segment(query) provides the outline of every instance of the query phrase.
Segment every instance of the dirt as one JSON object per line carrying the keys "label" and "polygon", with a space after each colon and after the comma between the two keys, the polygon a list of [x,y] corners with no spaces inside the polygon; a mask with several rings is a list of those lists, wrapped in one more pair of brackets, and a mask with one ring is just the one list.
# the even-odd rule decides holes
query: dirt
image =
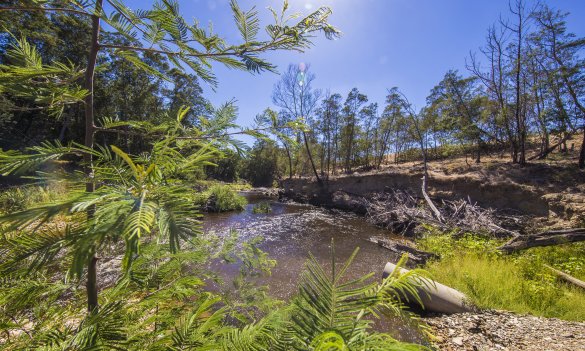
{"label": "dirt", "polygon": [[502,311],[491,311],[478,313],[464,313],[427,318],[424,321],[430,326],[435,337],[433,345],[437,350],[477,351],[498,350],[532,350],[536,351],[555,350],[585,350],[585,323],[565,321],[553,318],[547,318],[516,314]]}
{"label": "dirt", "polygon": [[[429,194],[438,199],[468,199],[486,208],[517,211],[523,214],[539,217],[539,227],[545,226],[549,228],[578,227],[585,223],[585,172],[577,168],[576,151],[568,154],[554,153],[546,160],[531,161],[525,166],[511,163],[508,156],[493,155],[483,157],[482,162],[477,164],[462,157],[429,162]],[[304,196],[307,201],[319,204],[330,202],[333,207],[337,206],[332,195],[339,191],[366,197],[370,193],[383,192],[390,188],[410,191],[414,193],[419,193],[423,168],[421,162],[409,162],[397,164],[386,164],[379,170],[332,176],[322,187],[308,177],[282,181],[285,194],[302,201],[298,195]]]}

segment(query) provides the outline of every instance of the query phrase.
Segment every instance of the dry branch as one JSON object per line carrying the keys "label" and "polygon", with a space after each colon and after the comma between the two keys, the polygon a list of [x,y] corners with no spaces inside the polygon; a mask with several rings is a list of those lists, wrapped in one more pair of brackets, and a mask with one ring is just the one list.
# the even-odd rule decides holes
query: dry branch
{"label": "dry branch", "polygon": [[550,266],[545,264],[546,265],[543,265],[549,269],[563,280],[579,287],[585,289],[585,282],[578,279],[566,273],[556,269]]}
{"label": "dry branch", "polygon": [[[499,216],[494,209],[485,209],[470,201],[463,200],[451,201],[437,201],[438,206],[433,210],[428,206],[421,205],[420,200],[403,191],[395,191],[373,197],[368,204],[367,217],[370,222],[391,230],[396,233],[408,236],[414,235],[414,230],[419,224],[424,223],[432,225],[443,230],[449,230],[458,229],[464,231],[478,233],[487,233],[494,236],[505,237],[515,237],[520,235],[514,231],[504,228],[505,225],[510,223],[517,225],[521,220],[521,216]],[[440,221],[435,211],[439,212]]]}
{"label": "dry branch", "polygon": [[426,171],[426,163],[425,166],[425,172],[423,176],[422,181],[421,191],[425,200],[431,209],[434,216],[439,222],[444,223],[445,221],[441,213],[432,201],[430,197],[428,195],[426,191],[427,185],[427,179],[428,175]]}
{"label": "dry branch", "polygon": [[518,236],[513,238],[505,244],[499,247],[499,250],[508,253],[514,252],[534,247],[547,246],[555,245],[574,242],[585,241],[585,228],[574,228],[576,229],[554,230],[548,231],[536,234]]}

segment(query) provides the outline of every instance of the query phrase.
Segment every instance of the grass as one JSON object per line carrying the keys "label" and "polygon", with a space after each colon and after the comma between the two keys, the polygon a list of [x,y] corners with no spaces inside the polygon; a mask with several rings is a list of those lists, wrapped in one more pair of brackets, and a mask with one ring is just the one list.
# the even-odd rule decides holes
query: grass
{"label": "grass", "polygon": [[208,189],[215,185],[222,185],[230,188],[235,191],[240,191],[249,190],[253,188],[251,184],[243,180],[231,183],[225,183],[220,181],[214,180],[203,180],[199,179],[194,181],[195,185],[201,188]]}
{"label": "grass", "polygon": [[270,203],[266,201],[265,201],[255,204],[252,210],[253,213],[258,214],[264,213],[264,214],[273,212],[272,211],[272,209]]}
{"label": "grass", "polygon": [[47,186],[31,185],[26,185],[8,188],[0,191],[0,214],[7,214],[24,210],[35,205],[52,201],[57,199],[66,193],[66,186],[59,184],[52,184]]}
{"label": "grass", "polygon": [[423,249],[441,254],[441,259],[428,263],[426,268],[438,282],[459,290],[466,294],[474,304],[481,308],[500,309],[516,312],[575,321],[585,321],[585,291],[579,288],[560,281],[544,264],[560,269],[580,279],[585,279],[585,243],[578,243],[530,249],[515,255],[503,255],[495,249],[501,242],[470,235],[459,239],[453,239],[450,235],[433,233],[419,241],[419,246]]}
{"label": "grass", "polygon": [[221,184],[212,185],[212,186],[204,192],[208,200],[209,208],[214,212],[223,212],[235,210],[243,210],[247,204],[246,198],[240,195],[230,186]]}

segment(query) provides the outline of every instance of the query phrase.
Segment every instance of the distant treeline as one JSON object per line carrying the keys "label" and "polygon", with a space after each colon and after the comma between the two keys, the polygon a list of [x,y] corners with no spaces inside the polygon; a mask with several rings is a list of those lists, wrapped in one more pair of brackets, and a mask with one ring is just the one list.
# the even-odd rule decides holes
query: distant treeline
{"label": "distant treeline", "polygon": [[[226,158],[217,161],[220,167],[211,167],[200,177],[214,177],[230,180],[244,177],[260,185],[271,185],[276,178],[311,175],[319,177],[362,169],[380,168],[385,163],[421,159],[421,144],[431,160],[454,155],[471,155],[479,163],[483,155],[495,151],[507,154],[513,163],[525,164],[533,158],[544,157],[553,150],[568,151],[567,139],[585,137],[585,88],[583,51],[585,40],[567,31],[565,22],[567,14],[542,4],[527,9],[522,1],[512,4],[508,19],[499,21],[487,30],[486,44],[466,59],[467,72],[448,71],[440,82],[432,88],[424,107],[416,111],[397,87],[388,89],[384,103],[373,102],[356,88],[347,93],[325,92],[313,87],[316,77],[308,65],[290,65],[276,85],[272,97],[275,109],[263,113],[276,115],[275,141],[259,140],[246,158],[235,152],[225,151]],[[132,120],[157,123],[167,115],[175,115],[182,105],[192,107],[183,123],[197,126],[198,116],[211,114],[213,109],[203,95],[197,76],[173,69],[166,58],[155,53],[144,53],[149,65],[167,73],[168,81],[135,66],[113,53],[100,56],[95,87],[95,114],[122,121]],[[86,61],[89,36],[88,23],[74,14],[29,12],[26,16],[7,12],[0,17],[0,27],[7,29],[0,36],[0,64],[7,63],[6,50],[17,38],[24,36],[37,48],[44,62],[71,62],[83,67]],[[82,141],[83,131],[82,104],[73,104],[65,107],[54,116],[55,111],[38,109],[36,103],[0,92],[0,148],[6,150],[35,145],[44,140]],[[101,133],[98,143],[123,145],[131,154],[139,154],[149,142],[139,135]],[[306,127],[301,131],[284,127],[296,121],[303,121]],[[123,45],[131,45],[129,38],[107,33]],[[585,169],[585,149],[581,146],[578,165]]]}
{"label": "distant treeline", "polygon": [[[584,61],[581,55],[585,40],[567,31],[565,20],[568,14],[552,9],[543,3],[529,10],[521,1],[511,5],[509,19],[499,21],[487,30],[486,44],[466,59],[468,72],[464,74],[450,69],[431,91],[423,108],[415,111],[405,95],[397,88],[390,88],[383,104],[369,101],[368,97],[355,88],[345,95],[312,88],[316,77],[307,65],[290,65],[274,88],[273,99],[280,126],[300,118],[308,125],[304,132],[294,132],[286,138],[276,137],[276,145],[268,146],[264,140],[254,147],[257,153],[264,149],[278,147],[280,151],[279,176],[311,175],[322,176],[361,169],[378,168],[386,162],[400,162],[421,158],[421,143],[427,151],[428,157],[436,159],[454,155],[472,154],[475,161],[480,162],[483,154],[495,151],[508,155],[512,162],[522,164],[536,158],[543,158],[555,149],[566,151],[572,147],[566,143],[573,136],[580,138],[585,122],[585,97]],[[581,145],[579,167],[585,168],[585,149]]]}

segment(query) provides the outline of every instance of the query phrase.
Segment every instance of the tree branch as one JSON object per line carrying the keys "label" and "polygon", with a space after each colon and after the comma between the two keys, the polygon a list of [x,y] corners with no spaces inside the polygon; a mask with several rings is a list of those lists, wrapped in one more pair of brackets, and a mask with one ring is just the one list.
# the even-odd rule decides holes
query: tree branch
{"label": "tree branch", "polygon": [[87,12],[79,10],[64,8],[55,8],[33,7],[14,7],[10,6],[6,7],[2,6],[1,8],[0,6],[0,12],[5,11],[34,11],[57,12],[64,12],[73,13],[81,15],[91,16],[91,14]]}

